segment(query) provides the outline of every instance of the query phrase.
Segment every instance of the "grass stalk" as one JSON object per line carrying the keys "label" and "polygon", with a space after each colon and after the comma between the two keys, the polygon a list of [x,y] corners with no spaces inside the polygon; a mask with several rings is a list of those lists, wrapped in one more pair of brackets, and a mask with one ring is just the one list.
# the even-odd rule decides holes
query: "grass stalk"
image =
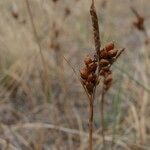
{"label": "grass stalk", "polygon": [[37,43],[37,47],[38,45],[40,55],[44,70],[43,75],[43,82],[42,80],[44,87],[43,85],[43,90],[46,96],[46,100],[48,103],[49,99],[49,94],[50,96],[49,87],[49,80],[50,82],[49,78],[47,64],[45,60],[44,55],[42,51],[42,47],[39,39],[38,34],[35,23],[34,22],[33,14],[32,13],[30,4],[29,0],[25,0],[27,7],[28,12],[31,23],[32,29],[33,29],[33,33]]}
{"label": "grass stalk", "polygon": [[94,107],[93,109],[94,105],[93,107],[94,100],[93,97],[94,99],[93,95],[91,95],[89,101],[90,101],[90,105],[89,118],[89,150],[92,150],[93,148],[93,121],[94,111]]}
{"label": "grass stalk", "polygon": [[36,38],[38,47],[39,49],[40,54],[42,62],[43,62],[43,67],[45,68],[46,63],[44,57],[42,50],[42,47],[39,40],[38,35],[34,21],[33,16],[32,14],[30,5],[29,0],[26,0],[26,3],[29,15],[31,23],[35,38]]}
{"label": "grass stalk", "polygon": [[105,139],[105,129],[104,116],[104,101],[105,93],[106,93],[103,87],[102,91],[101,100],[101,111],[100,109],[101,113],[101,119],[102,133],[101,131],[102,135],[102,140],[103,146],[103,150],[105,150],[105,146],[106,148],[105,144],[106,146],[105,142],[106,144]]}

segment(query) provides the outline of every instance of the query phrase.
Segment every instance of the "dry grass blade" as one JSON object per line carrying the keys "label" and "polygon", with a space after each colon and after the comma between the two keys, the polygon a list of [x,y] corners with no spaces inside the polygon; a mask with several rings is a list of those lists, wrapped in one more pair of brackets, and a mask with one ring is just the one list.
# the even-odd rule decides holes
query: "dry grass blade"
{"label": "dry grass blade", "polygon": [[116,57],[116,61],[120,56],[125,50],[125,48],[124,48],[122,49],[118,52],[118,53]]}
{"label": "dry grass blade", "polygon": [[74,73],[81,84],[88,98],[90,99],[90,95],[89,95],[87,90],[84,85],[82,81],[78,75],[78,74],[74,68],[71,64],[69,60],[67,60],[67,59],[64,55],[62,56],[66,62],[71,68]]}
{"label": "dry grass blade", "polygon": [[99,51],[101,46],[100,40],[99,29],[98,19],[94,4],[94,0],[92,0],[92,3],[90,11],[92,21],[93,31],[94,36],[95,48],[96,51]]}
{"label": "dry grass blade", "polygon": [[5,140],[1,138],[0,139],[0,145],[6,148],[4,149],[6,150],[10,150],[8,149],[14,150],[18,150],[15,146],[6,140]]}
{"label": "dry grass blade", "polygon": [[130,7],[132,11],[138,19],[138,17],[140,17],[139,13],[138,13],[134,7]]}
{"label": "dry grass blade", "polygon": [[[50,80],[48,79],[50,79],[49,74],[49,72],[46,61],[45,60],[44,55],[43,53],[41,44],[39,39],[38,34],[34,21],[33,15],[31,9],[30,3],[29,0],[26,0],[27,9],[28,9],[29,16],[31,23],[33,31],[37,44],[37,47],[38,45],[40,55],[44,70],[43,75],[43,79],[42,79],[44,84],[43,89],[44,92],[46,96],[48,95],[49,91],[49,84]],[[45,102],[48,101],[48,96],[46,100]]]}
{"label": "dry grass blade", "polygon": [[[29,130],[31,129],[38,130],[42,128],[44,129],[48,129],[64,132],[64,133],[73,135],[80,136],[81,132],[82,131],[76,130],[78,129],[74,129],[66,128],[61,126],[57,126],[52,124],[41,123],[37,122],[38,123],[30,123],[20,124],[9,126],[9,128],[4,125],[1,126],[6,130],[10,130],[9,129],[13,131],[24,129],[29,129]],[[120,140],[116,141],[118,145],[122,147],[123,148],[129,149],[129,148],[124,141],[125,140],[127,139],[121,138],[123,139],[118,139]],[[100,140],[98,141],[102,141],[102,137],[96,133],[94,133],[93,136],[94,138]],[[85,140],[87,136],[88,138],[88,133],[84,132],[83,131],[82,134],[85,138]],[[109,141],[111,141],[112,137],[110,136],[106,136],[106,140]]]}
{"label": "dry grass blade", "polygon": [[44,69],[46,64],[44,57],[43,52],[42,54],[42,49],[38,36],[37,32],[36,27],[33,20],[33,15],[32,14],[30,5],[29,0],[26,0],[26,3],[27,7],[31,22],[34,34],[35,38],[36,38],[40,53],[43,64]]}

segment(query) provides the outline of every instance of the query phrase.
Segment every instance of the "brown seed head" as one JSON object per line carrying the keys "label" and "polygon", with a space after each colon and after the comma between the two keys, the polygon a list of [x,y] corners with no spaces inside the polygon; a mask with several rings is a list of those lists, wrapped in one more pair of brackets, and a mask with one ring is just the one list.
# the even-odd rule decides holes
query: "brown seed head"
{"label": "brown seed head", "polygon": [[114,49],[114,42],[112,42],[108,43],[105,47],[106,51],[110,51],[110,50]]}
{"label": "brown seed head", "polygon": [[108,60],[106,59],[101,59],[100,62],[100,66],[105,67],[109,65],[110,64]]}
{"label": "brown seed head", "polygon": [[90,56],[86,56],[85,60],[84,58],[84,62],[88,67],[89,64],[93,62],[91,57]]}
{"label": "brown seed head", "polygon": [[93,62],[88,65],[88,70],[91,72],[95,72],[97,68],[97,64]]}
{"label": "brown seed head", "polygon": [[101,71],[100,69],[100,74],[101,76],[105,76],[111,73],[109,66],[105,66],[107,67],[102,67]]}
{"label": "brown seed head", "polygon": [[88,76],[88,77],[87,81],[90,82],[92,82],[94,85],[96,80],[96,75],[92,73]]}
{"label": "brown seed head", "polygon": [[85,67],[80,70],[80,75],[82,79],[87,79],[89,75],[89,72],[87,68]]}
{"label": "brown seed head", "polygon": [[102,70],[100,70],[99,74],[102,76],[106,75],[105,74],[105,72],[102,68]]}
{"label": "brown seed head", "polygon": [[103,70],[106,72],[112,72],[110,70],[110,66],[109,65],[105,67],[102,67],[102,71]]}
{"label": "brown seed head", "polygon": [[105,58],[103,59],[108,58],[108,52],[104,49],[99,52],[99,57],[101,58]]}
{"label": "brown seed head", "polygon": [[108,56],[111,58],[116,56],[118,51],[117,49],[113,49],[109,51],[108,52]]}
{"label": "brown seed head", "polygon": [[87,82],[86,85],[87,91],[88,89],[89,94],[92,94],[94,86],[94,84],[90,82]]}

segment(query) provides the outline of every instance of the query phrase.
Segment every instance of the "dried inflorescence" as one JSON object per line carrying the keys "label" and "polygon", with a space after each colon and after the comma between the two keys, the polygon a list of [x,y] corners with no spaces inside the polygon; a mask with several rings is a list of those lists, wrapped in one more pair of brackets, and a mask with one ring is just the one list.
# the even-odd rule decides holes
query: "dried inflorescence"
{"label": "dried inflorescence", "polygon": [[135,8],[131,7],[132,12],[133,12],[137,19],[137,20],[133,22],[134,27],[141,31],[144,31],[145,29],[144,24],[145,18],[139,14]]}
{"label": "dried inflorescence", "polygon": [[110,69],[111,66],[115,60],[117,55],[118,51],[115,47],[113,42],[111,42],[107,44],[103,49],[99,51],[99,71],[100,77],[101,75],[104,79],[103,83],[104,85],[104,89],[107,91],[110,87],[112,83],[112,73]]}
{"label": "dried inflorescence", "polygon": [[104,79],[103,82],[105,91],[107,91],[110,87],[112,84],[112,71],[110,69],[111,66],[117,58],[118,54],[118,49],[116,49],[114,43],[112,42],[110,42],[102,49],[97,52],[96,53],[94,58],[92,58],[89,56],[88,56],[84,59],[85,67],[80,70],[80,74],[82,81],[82,82],[86,88],[89,94],[92,94],[93,92],[94,87],[96,87],[99,81],[99,76],[103,78]]}
{"label": "dried inflorescence", "polygon": [[136,21],[133,22],[133,25],[139,30],[144,30],[144,18],[142,17],[138,17]]}
{"label": "dried inflorescence", "polygon": [[145,40],[146,38],[145,43],[148,44],[150,42],[149,39],[147,30],[144,24],[145,20],[145,18],[140,14],[139,13],[134,7],[131,7],[132,12],[133,12],[136,17],[136,21],[133,22],[133,26],[138,30],[142,32],[145,36]]}
{"label": "dried inflorescence", "polygon": [[103,149],[105,149],[105,142],[104,123],[103,111],[104,99],[105,95],[109,88],[111,87],[112,83],[112,72],[110,69],[111,66],[117,59],[123,51],[124,49],[120,50],[122,51],[117,51],[119,50],[115,48],[114,42],[111,42],[106,45],[102,50],[101,47],[101,43],[100,39],[99,28],[98,19],[94,4],[94,0],[92,0],[92,2],[90,10],[91,17],[93,30],[93,37],[95,46],[94,57],[88,56],[84,59],[84,65],[85,65],[80,71],[80,76],[81,82],[85,90],[89,100],[89,109],[90,107],[89,116],[89,150],[92,150],[93,148],[93,106],[95,98],[95,93],[97,86],[101,80],[102,78],[103,80],[103,84],[101,98],[101,115],[102,133],[103,145]]}
{"label": "dried inflorescence", "polygon": [[101,116],[102,120],[101,120],[103,128],[102,130],[103,144],[104,150],[105,148],[105,139],[104,128],[103,113],[104,97],[107,91],[108,91],[112,84],[113,79],[112,76],[112,72],[110,69],[110,68],[124,50],[118,51],[119,50],[115,48],[114,42],[109,42],[103,49],[99,49],[98,51],[95,51],[94,57],[86,56],[86,58],[84,60],[85,67],[80,70],[80,73],[81,81],[87,93],[93,99],[89,99],[90,101],[90,113],[91,115],[89,119],[90,133],[89,131],[90,150],[92,150],[92,131],[93,113],[93,106],[95,91],[99,82],[102,78],[103,80],[102,94],[101,101]]}

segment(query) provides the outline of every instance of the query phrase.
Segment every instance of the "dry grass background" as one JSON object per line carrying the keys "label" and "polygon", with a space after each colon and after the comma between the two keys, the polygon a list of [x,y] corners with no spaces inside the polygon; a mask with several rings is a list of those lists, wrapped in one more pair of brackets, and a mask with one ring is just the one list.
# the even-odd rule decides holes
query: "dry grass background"
{"label": "dry grass background", "polygon": [[[77,70],[81,67],[82,61],[85,55],[91,51],[94,47],[92,39],[92,30],[90,17],[89,13],[90,1],[80,0],[59,0],[55,3],[51,0],[29,0],[38,34],[38,38],[41,44],[47,70],[47,76],[44,76],[44,68],[41,59],[36,39],[35,39],[25,0],[1,0],[0,3],[0,90],[0,149],[21,150],[87,150],[88,140],[88,104],[86,96],[71,68],[62,57],[65,56]],[[145,16],[146,20],[145,24],[147,29],[150,30],[150,4],[149,0],[118,0],[108,1],[106,8],[102,8],[102,0],[96,0],[96,6],[100,24],[101,37],[103,44],[113,40],[117,41],[118,46],[127,48],[125,52],[113,68],[115,73],[114,76],[115,81],[111,90],[110,90],[105,103],[105,117],[107,149],[122,150],[150,150],[150,103],[149,99],[150,95],[150,69],[149,65],[150,61],[150,45],[144,45],[144,36],[131,25],[135,18],[130,9],[130,6],[134,6],[139,12]],[[100,92],[98,90],[95,103],[94,138],[94,150],[100,150],[102,145],[100,114]],[[17,20],[11,15],[15,8],[18,12],[19,16]]]}

